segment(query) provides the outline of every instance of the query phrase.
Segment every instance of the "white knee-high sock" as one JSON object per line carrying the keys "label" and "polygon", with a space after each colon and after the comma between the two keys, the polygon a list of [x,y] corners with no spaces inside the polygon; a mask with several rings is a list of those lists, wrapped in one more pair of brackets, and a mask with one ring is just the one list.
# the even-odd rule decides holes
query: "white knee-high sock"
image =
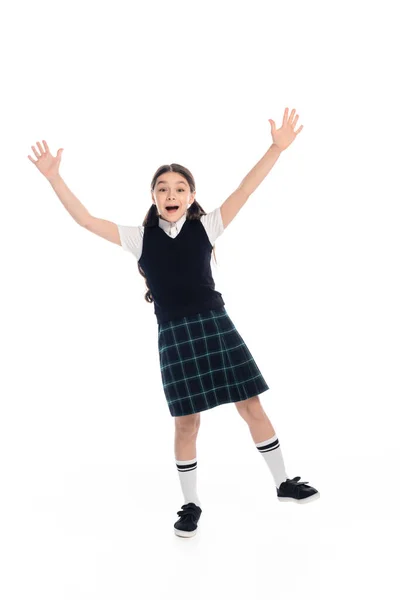
{"label": "white knee-high sock", "polygon": [[286,481],[287,477],[282,453],[277,435],[276,434],[272,437],[262,442],[256,444],[256,447],[263,456],[268,466],[275,481],[275,484],[278,489],[282,482]]}
{"label": "white knee-high sock", "polygon": [[201,508],[201,505],[197,493],[197,459],[195,458],[188,460],[176,460],[176,464],[180,480],[182,491],[184,495],[184,503],[186,504],[192,502]]}

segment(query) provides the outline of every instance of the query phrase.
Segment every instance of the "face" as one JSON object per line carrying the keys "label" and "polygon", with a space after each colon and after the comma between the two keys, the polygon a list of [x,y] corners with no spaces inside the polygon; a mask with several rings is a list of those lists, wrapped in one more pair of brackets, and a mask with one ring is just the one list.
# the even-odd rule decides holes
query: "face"
{"label": "face", "polygon": [[[161,218],[171,222],[176,222],[184,215],[194,199],[196,193],[191,193],[188,182],[180,173],[170,172],[165,172],[157,178],[156,185],[152,194],[154,205],[155,203]],[[171,212],[167,210],[167,206],[178,206],[177,210]]]}

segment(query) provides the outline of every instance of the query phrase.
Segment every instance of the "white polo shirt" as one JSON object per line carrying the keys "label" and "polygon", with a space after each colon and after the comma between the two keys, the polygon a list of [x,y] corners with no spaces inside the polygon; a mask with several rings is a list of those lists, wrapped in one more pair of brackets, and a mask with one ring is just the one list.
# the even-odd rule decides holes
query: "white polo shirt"
{"label": "white polo shirt", "polygon": [[[144,226],[130,226],[117,224],[121,241],[122,248],[131,253],[139,260],[142,252],[143,242]],[[219,206],[211,212],[199,218],[205,229],[212,246],[218,237],[223,233],[224,229],[220,210]],[[186,219],[186,212],[177,222],[173,223],[159,217],[159,226],[164,230],[166,234],[172,237],[176,237],[179,233]]]}

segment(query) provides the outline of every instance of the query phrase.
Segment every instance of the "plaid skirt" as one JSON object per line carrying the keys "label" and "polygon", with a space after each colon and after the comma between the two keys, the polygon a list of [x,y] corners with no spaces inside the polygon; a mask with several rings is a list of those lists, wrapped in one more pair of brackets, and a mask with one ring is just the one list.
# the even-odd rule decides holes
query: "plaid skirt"
{"label": "plaid skirt", "polygon": [[158,324],[158,344],[162,383],[171,416],[181,416],[200,412],[224,404],[248,399],[265,391],[269,388],[249,350],[226,311],[225,307],[218,309],[211,309],[193,316],[176,319]]}

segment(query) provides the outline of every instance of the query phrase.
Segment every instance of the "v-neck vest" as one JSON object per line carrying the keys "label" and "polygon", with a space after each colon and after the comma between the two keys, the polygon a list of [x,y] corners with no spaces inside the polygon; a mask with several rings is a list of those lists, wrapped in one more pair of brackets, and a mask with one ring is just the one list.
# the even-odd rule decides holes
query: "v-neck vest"
{"label": "v-neck vest", "polygon": [[216,291],[210,264],[211,258],[212,246],[202,222],[197,219],[186,219],[180,231],[176,237],[171,237],[159,226],[145,227],[143,235],[143,247],[141,256],[138,262],[145,274],[154,302],[154,312],[159,323],[192,315],[210,309],[220,309],[225,303],[220,292]]}

